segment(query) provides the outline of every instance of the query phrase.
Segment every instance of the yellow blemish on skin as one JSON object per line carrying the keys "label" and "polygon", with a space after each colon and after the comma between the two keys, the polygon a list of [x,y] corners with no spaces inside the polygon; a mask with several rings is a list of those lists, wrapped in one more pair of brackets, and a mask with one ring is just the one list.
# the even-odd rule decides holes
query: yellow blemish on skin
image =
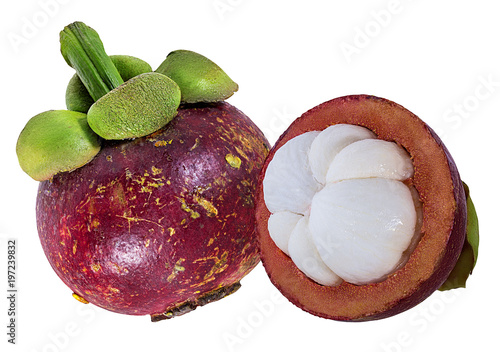
{"label": "yellow blemish on skin", "polygon": [[74,242],[73,249],[73,255],[76,254],[77,246],[77,242],[79,241],[75,240]]}
{"label": "yellow blemish on skin", "polygon": [[228,267],[227,260],[228,256],[228,252],[226,250],[222,255],[220,259],[216,261],[210,272],[205,275],[205,280],[209,277],[222,272]]}
{"label": "yellow blemish on skin", "polygon": [[[147,185],[149,187],[159,188],[160,187],[166,185],[162,182],[148,182]],[[156,181],[158,181],[157,179]]]}
{"label": "yellow blemish on skin", "polygon": [[112,161],[112,156],[111,155],[107,155],[106,158],[106,159],[108,162],[112,162],[113,160]]}
{"label": "yellow blemish on skin", "polygon": [[117,263],[112,262],[108,262],[108,265],[112,265],[115,269],[118,272],[116,273],[121,273],[122,269]]}
{"label": "yellow blemish on skin", "polygon": [[91,270],[96,273],[101,270],[101,265],[98,263],[93,263],[95,264],[91,264]]}
{"label": "yellow blemish on skin", "polygon": [[247,243],[242,250],[241,254],[244,255],[246,250],[252,245],[249,243]]}
{"label": "yellow blemish on skin", "polygon": [[68,274],[69,272],[69,270],[65,267],[61,267],[60,270],[62,270],[64,274]]}
{"label": "yellow blemish on skin", "polygon": [[99,220],[97,219],[93,219],[92,223],[92,227],[93,229],[97,228],[100,224]]}
{"label": "yellow blemish on skin", "polygon": [[165,146],[172,143],[174,141],[171,139],[167,141],[163,140],[160,140],[155,142],[155,147],[160,147]]}
{"label": "yellow blemish on skin", "polygon": [[242,179],[241,184],[246,187],[251,187],[251,182],[248,180],[243,180]]}
{"label": "yellow blemish on skin", "polygon": [[208,241],[207,247],[212,245],[214,241],[214,238],[210,238],[209,243]]}
{"label": "yellow blemish on skin", "polygon": [[153,224],[161,228],[163,228],[164,227],[160,224],[154,221],[148,219],[135,217],[128,216],[125,212],[123,215],[116,215],[117,217],[122,218],[128,221],[128,225],[129,229],[130,232],[131,224],[132,223],[136,223],[142,221]]}
{"label": "yellow blemish on skin", "polygon": [[191,218],[196,219],[200,217],[200,214],[198,212],[194,211],[192,211],[191,214]]}
{"label": "yellow blemish on skin", "polygon": [[68,218],[71,216],[65,216],[61,218],[60,222],[62,225],[62,227],[60,231],[60,236],[63,237],[67,237],[71,238],[71,233],[68,227],[67,226]]}
{"label": "yellow blemish on skin", "polygon": [[119,205],[121,207],[126,207],[128,204],[127,198],[123,185],[120,183],[115,183],[112,188],[111,191],[111,196],[109,197],[111,201],[115,204]]}
{"label": "yellow blemish on skin", "polygon": [[206,210],[207,214],[209,217],[213,217],[218,215],[218,211],[216,207],[209,201],[208,200],[196,195],[195,194],[194,199],[195,201]]}
{"label": "yellow blemish on skin", "polygon": [[144,184],[146,180],[146,178],[144,177],[139,177],[141,178],[137,178],[133,180],[135,182],[141,185],[145,185]]}
{"label": "yellow blemish on skin", "polygon": [[119,289],[111,287],[109,287],[109,290],[114,293],[118,293],[121,291]]}
{"label": "yellow blemish on skin", "polygon": [[75,293],[72,293],[72,296],[78,301],[84,304],[89,304],[89,302],[84,298]]}
{"label": "yellow blemish on skin", "polygon": [[240,155],[247,160],[249,160],[248,156],[244,153],[244,151],[239,148],[236,145],[235,148]]}
{"label": "yellow blemish on skin", "polygon": [[195,141],[194,145],[190,148],[190,152],[191,151],[198,147],[199,145],[199,138],[196,138]]}
{"label": "yellow blemish on skin", "polygon": [[181,209],[189,213],[191,218],[196,219],[200,217],[200,214],[197,212],[191,209],[186,203],[185,199],[181,198],[178,198],[178,199],[181,203]]}
{"label": "yellow blemish on skin", "polygon": [[143,186],[140,191],[140,193],[152,193],[152,189],[145,186]]}
{"label": "yellow blemish on skin", "polygon": [[169,236],[173,236],[175,233],[175,229],[171,227],[168,228],[169,234]]}
{"label": "yellow blemish on skin", "polygon": [[215,277],[213,276],[209,278],[204,281],[202,281],[198,283],[190,285],[191,288],[197,288],[205,285],[214,280],[215,280]]}
{"label": "yellow blemish on skin", "polygon": [[100,184],[96,190],[97,193],[104,193],[106,190],[106,186],[101,186]]}
{"label": "yellow blemish on skin", "polygon": [[220,177],[216,178],[213,182],[214,186],[219,187],[217,186],[224,187],[225,187],[227,182],[226,183],[226,179],[227,173],[225,172],[221,174]]}
{"label": "yellow blemish on skin", "polygon": [[[184,272],[185,270],[186,269],[182,266],[182,262],[186,261],[185,260],[184,258],[180,258],[176,263],[173,269],[171,274],[167,277],[167,281],[169,282],[173,281],[176,276],[177,276],[179,272]],[[167,265],[166,268],[168,269]]]}
{"label": "yellow blemish on skin", "polygon": [[147,239],[145,243],[145,246],[146,248],[149,247],[150,243],[150,239]]}
{"label": "yellow blemish on skin", "polygon": [[162,173],[162,169],[157,168],[154,166],[152,166],[152,172],[154,176],[158,175],[158,174]]}
{"label": "yellow blemish on skin", "polygon": [[226,162],[232,167],[238,169],[240,168],[241,164],[241,159],[237,156],[233,155],[229,153],[225,157]]}
{"label": "yellow blemish on skin", "polygon": [[[228,258],[228,251],[226,251],[221,255],[220,259],[219,257],[215,255],[198,259],[193,262],[193,263],[204,262],[209,260],[213,260],[214,262],[213,266],[212,267],[208,273],[204,276],[204,281],[209,280],[214,280],[213,276],[216,274],[223,272],[228,266],[227,262]],[[218,248],[219,247],[215,248],[216,252],[218,252]]]}

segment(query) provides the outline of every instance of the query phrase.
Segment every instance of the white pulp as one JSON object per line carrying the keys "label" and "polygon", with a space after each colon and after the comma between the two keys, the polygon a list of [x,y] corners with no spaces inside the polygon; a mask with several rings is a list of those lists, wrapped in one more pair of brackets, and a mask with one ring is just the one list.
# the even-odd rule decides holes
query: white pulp
{"label": "white pulp", "polygon": [[338,124],[321,131],[307,132],[288,141],[275,154],[268,166],[263,182],[265,204],[271,213],[268,223],[270,236],[278,247],[289,256],[298,268],[308,277],[320,284],[328,286],[339,285],[343,280],[360,285],[381,281],[399,267],[408,259],[407,253],[419,231],[417,210],[420,208],[411,190],[403,181],[413,176],[413,165],[409,154],[396,143],[380,140],[369,130],[359,126]]}

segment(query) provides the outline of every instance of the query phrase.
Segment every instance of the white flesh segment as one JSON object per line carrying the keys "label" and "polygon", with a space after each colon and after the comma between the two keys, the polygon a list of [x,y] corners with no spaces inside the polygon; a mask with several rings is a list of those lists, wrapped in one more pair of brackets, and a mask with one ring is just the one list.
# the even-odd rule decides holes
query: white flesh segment
{"label": "white flesh segment", "polygon": [[284,211],[271,214],[268,220],[268,229],[270,236],[275,243],[277,247],[289,256],[288,247],[289,239],[292,232],[294,228],[297,223],[303,216],[298,214],[287,211]]}
{"label": "white flesh segment", "polygon": [[312,202],[309,225],[313,241],[323,261],[330,269],[347,282],[360,285],[380,281],[395,270],[400,263],[403,253],[409,246],[414,236],[417,216],[411,193],[408,187],[401,182],[393,180],[376,178],[368,178],[343,181],[329,184],[315,195]]}
{"label": "white flesh segment", "polygon": [[402,181],[410,178],[413,174],[413,164],[409,155],[403,148],[395,143],[377,139],[367,139],[355,142],[342,149],[333,160],[328,169],[326,180],[329,183],[350,179],[361,178],[377,177]]}
{"label": "white flesh segment", "polygon": [[306,216],[299,220],[290,236],[288,250],[292,260],[299,269],[302,272],[308,277],[318,283],[327,286],[335,286],[341,283],[342,279],[329,269],[321,259],[313,243],[309,232],[308,223],[308,217]]}
{"label": "white flesh segment", "polygon": [[277,150],[272,160],[268,165],[263,182],[263,190],[265,203],[270,212],[287,211],[303,214],[309,211],[311,199],[320,187],[313,177],[308,162],[308,155],[311,144],[314,139],[319,133],[318,131],[311,131],[298,136],[290,140]]}
{"label": "white flesh segment", "polygon": [[351,143],[366,139],[373,139],[377,136],[371,131],[366,128],[360,126],[344,124],[336,124],[338,125],[333,125],[320,132],[313,142],[309,154],[309,162],[313,176],[320,184],[325,184],[328,168],[334,158],[340,151]]}

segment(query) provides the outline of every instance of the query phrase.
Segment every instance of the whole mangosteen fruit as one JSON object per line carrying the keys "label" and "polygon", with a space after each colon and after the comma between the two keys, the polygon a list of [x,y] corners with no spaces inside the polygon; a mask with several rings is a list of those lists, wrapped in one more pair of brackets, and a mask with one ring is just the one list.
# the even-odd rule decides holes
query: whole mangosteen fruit
{"label": "whole mangosteen fruit", "polygon": [[37,200],[37,226],[43,249],[53,269],[79,300],[92,303],[107,310],[132,315],[151,315],[154,321],[181,315],[199,306],[224,297],[239,288],[239,281],[257,265],[259,259],[254,222],[254,196],[260,170],[270,147],[263,134],[246,115],[228,103],[219,102],[210,104],[198,104],[180,107],[177,116],[167,126],[152,134],[131,140],[112,141],[104,140],[99,154],[88,164],[71,172],[59,173],[49,180],[40,183]]}
{"label": "whole mangosteen fruit", "polygon": [[403,107],[389,100],[367,95],[352,95],[331,100],[309,110],[291,124],[271,150],[261,172],[257,197],[256,216],[261,260],[273,284],[295,305],[308,312],[324,318],[347,321],[364,321],[390,317],[417,305],[443,285],[456,265],[466,238],[467,213],[466,194],[456,166],[449,152],[434,131],[418,117]]}

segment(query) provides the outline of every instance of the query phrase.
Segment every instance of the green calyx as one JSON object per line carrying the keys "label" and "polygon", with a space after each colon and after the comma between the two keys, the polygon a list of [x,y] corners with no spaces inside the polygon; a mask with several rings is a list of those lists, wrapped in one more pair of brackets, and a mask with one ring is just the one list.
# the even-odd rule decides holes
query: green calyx
{"label": "green calyx", "polygon": [[463,246],[462,251],[454,268],[445,282],[439,289],[440,291],[444,291],[457,288],[465,288],[467,279],[472,273],[477,261],[478,256],[479,238],[479,227],[477,214],[469,192],[469,188],[463,181],[463,184],[466,196],[467,214],[466,239]]}
{"label": "green calyx", "polygon": [[66,27],[61,33],[61,52],[66,60],[76,71],[78,76],[91,97],[86,97],[83,88],[76,79],[70,83],[67,93],[70,105],[74,103],[79,110],[86,111],[89,125],[98,135],[106,139],[128,139],[141,137],[154,132],[169,122],[177,113],[177,109],[180,103],[180,91],[178,85],[168,77],[157,73],[152,73],[149,65],[141,60],[125,56],[117,56],[113,59],[107,55],[97,33],[91,28],[80,22],[75,22]]}
{"label": "green calyx", "polygon": [[95,101],[90,95],[87,89],[77,74],[74,74],[68,83],[65,97],[66,103],[66,107],[68,110],[86,113],[90,107]]}
{"label": "green calyx", "polygon": [[60,50],[67,64],[75,69],[76,73],[69,81],[66,91],[66,105],[69,110],[50,110],[35,116],[29,121],[19,136],[16,149],[21,168],[34,179],[40,181],[49,179],[57,173],[71,171],[88,163],[100,150],[100,137],[113,140],[139,138],[152,133],[163,127],[175,117],[180,103],[215,102],[227,99],[238,89],[238,85],[233,81],[214,63],[202,55],[186,50],[180,50],[170,53],[155,73],[148,63],[135,57],[124,55],[108,56],[97,32],[83,23],[77,21],[66,26],[60,33]]}
{"label": "green calyx", "polygon": [[180,87],[182,96],[181,101],[185,103],[212,102],[222,101],[233,95],[238,89],[238,85],[216,64],[204,56],[192,51],[184,50],[177,50],[170,53],[155,72],[163,74],[169,77],[177,83]]}
{"label": "green calyx", "polygon": [[47,180],[59,172],[71,171],[84,165],[93,159],[100,149],[100,139],[90,128],[85,114],[66,110],[51,110],[39,114],[30,119],[20,134],[16,147],[16,151],[21,168],[30,176],[37,181]]}
{"label": "green calyx", "polygon": [[93,104],[88,111],[88,122],[90,126],[97,134],[106,139],[130,139],[144,136],[154,132],[163,127],[176,116],[181,97],[181,93],[177,84],[169,78],[161,74],[152,72],[139,75],[129,80],[117,88],[111,91]]}
{"label": "green calyx", "polygon": [[[76,73],[69,81],[66,91],[66,106],[68,110],[77,111],[87,113],[91,105],[95,102],[80,78]],[[151,66],[146,62],[136,57],[125,55],[110,55],[111,60],[117,69],[123,81],[125,82],[138,75],[143,73],[152,72]]]}
{"label": "green calyx", "polygon": [[127,55],[110,55],[111,60],[117,69],[123,80],[125,82],[134,77],[138,75],[143,73],[152,72],[152,67],[148,63],[143,60],[136,57],[131,56]]}

